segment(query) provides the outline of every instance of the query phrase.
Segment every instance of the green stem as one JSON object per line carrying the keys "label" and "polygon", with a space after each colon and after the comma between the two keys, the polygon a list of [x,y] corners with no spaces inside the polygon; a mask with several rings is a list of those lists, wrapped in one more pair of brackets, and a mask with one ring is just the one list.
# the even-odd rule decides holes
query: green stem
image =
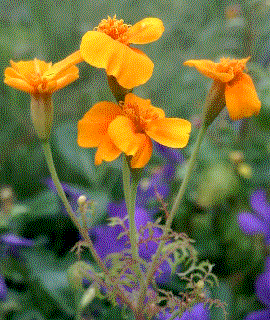
{"label": "green stem", "polygon": [[[200,147],[202,141],[206,130],[205,122],[204,120],[199,132],[196,142],[194,147],[193,152],[187,166],[187,170],[184,178],[176,198],[173,205],[172,209],[166,223],[163,237],[166,238],[170,230],[173,219],[177,211],[186,189],[191,176],[193,172],[194,167]],[[153,277],[156,270],[156,266],[161,253],[162,249],[165,244],[165,240],[161,241],[157,250],[153,258],[151,266],[148,270],[145,283],[142,284],[141,289],[139,296],[138,306],[138,310],[142,310],[144,306],[144,302],[148,286],[150,282]]]}
{"label": "green stem", "polygon": [[82,320],[81,313],[83,311],[80,303],[81,302],[82,294],[79,292],[77,292],[76,295],[76,303],[77,307],[76,312],[76,318],[74,319],[78,320]]}
{"label": "green stem", "polygon": [[88,231],[88,230],[82,227],[79,222],[68,201],[65,193],[60,182],[55,168],[53,159],[50,145],[48,141],[44,142],[42,142],[42,145],[44,152],[46,160],[50,173],[58,194],[62,201],[65,207],[65,208],[73,222],[78,229],[81,234],[86,242],[95,260],[104,273],[107,274],[109,273],[107,268],[97,253],[89,236]]}
{"label": "green stem", "polygon": [[131,175],[126,156],[124,156],[123,165],[123,186],[126,204],[128,214],[129,226],[130,237],[132,256],[134,260],[138,262],[136,265],[136,273],[139,278],[141,277],[139,266],[138,242],[138,236],[135,221],[135,212],[136,196],[138,183],[138,179],[136,179],[136,175],[132,175],[131,181],[130,178]]}
{"label": "green stem", "polygon": [[130,171],[128,165],[127,159],[126,156],[123,156],[123,187],[124,195],[127,209],[127,211],[130,203],[130,196],[131,192],[130,183]]}
{"label": "green stem", "polygon": [[[110,276],[109,271],[106,266],[101,259],[96,251],[90,238],[88,232],[87,228],[83,228],[78,221],[76,216],[71,207],[68,201],[65,193],[62,187],[57,174],[54,164],[50,145],[48,141],[43,141],[42,144],[47,164],[53,181],[57,190],[58,194],[63,202],[64,205],[70,217],[85,240],[95,260],[105,275],[107,275],[109,281],[113,284]],[[123,291],[118,284],[114,284],[113,291],[116,291],[116,293],[125,304],[130,306],[134,310],[132,303],[127,297]]]}
{"label": "green stem", "polygon": [[200,128],[191,157],[188,164],[186,173],[181,185],[169,216],[167,221],[166,224],[166,229],[171,227],[172,222],[175,215],[178,209],[188,184],[192,174],[200,148],[206,129],[205,125],[203,124]]}

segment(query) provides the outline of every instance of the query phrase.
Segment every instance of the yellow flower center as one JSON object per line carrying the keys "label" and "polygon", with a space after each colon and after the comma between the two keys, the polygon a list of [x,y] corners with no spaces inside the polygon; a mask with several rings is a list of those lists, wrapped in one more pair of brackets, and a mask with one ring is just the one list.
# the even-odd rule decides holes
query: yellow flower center
{"label": "yellow flower center", "polygon": [[[46,91],[48,91],[48,81],[46,77],[44,76],[43,75],[41,70],[40,69],[37,59],[35,57],[34,62],[34,72],[30,71],[23,74],[25,75],[23,75],[27,82],[32,86],[33,86],[36,93],[42,93]],[[47,65],[50,67],[51,65],[51,63]]]}
{"label": "yellow flower center", "polygon": [[116,15],[112,18],[108,15],[108,19],[104,19],[99,23],[98,27],[93,28],[95,31],[102,32],[106,34],[115,40],[116,40],[124,44],[128,44],[128,38],[126,35],[126,33],[131,26],[124,23],[123,19],[120,20],[116,19]]}
{"label": "yellow flower center", "polygon": [[235,76],[236,75],[239,73],[243,72],[244,69],[246,69],[246,63],[248,59],[245,59],[239,60],[227,58],[221,58],[220,63],[218,63],[217,67],[217,71],[220,72],[225,73],[229,73],[231,70]]}
{"label": "yellow flower center", "polygon": [[145,131],[145,128],[147,123],[156,119],[160,118],[160,116],[156,110],[153,107],[149,106],[140,106],[137,104],[133,104],[127,103],[122,105],[123,110],[123,114],[127,117],[135,124],[136,130],[137,133],[141,133]]}

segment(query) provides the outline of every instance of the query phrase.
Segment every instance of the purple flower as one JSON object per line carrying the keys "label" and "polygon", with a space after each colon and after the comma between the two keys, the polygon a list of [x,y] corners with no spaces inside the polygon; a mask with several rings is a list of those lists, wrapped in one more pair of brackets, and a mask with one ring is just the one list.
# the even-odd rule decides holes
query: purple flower
{"label": "purple flower", "polygon": [[[140,182],[138,186],[137,192],[136,203],[137,206],[146,207],[148,202],[155,200],[157,200],[157,192],[164,200],[169,194],[170,190],[168,178],[168,170],[167,166],[163,167],[158,167],[153,170],[151,178],[143,178]],[[152,216],[155,212],[156,214],[157,209],[155,209],[151,212]]]}
{"label": "purple flower", "polygon": [[256,311],[248,315],[245,319],[246,320],[269,320],[270,318],[270,257],[268,257],[265,262],[265,272],[258,276],[255,286],[257,296],[259,301],[268,307],[268,309],[260,310],[261,311]]}
{"label": "purple flower", "polygon": [[238,217],[238,222],[240,227],[242,231],[250,235],[257,234],[264,234],[267,244],[270,244],[270,205],[267,199],[267,195],[265,191],[260,189],[252,193],[250,198],[250,202],[251,206],[255,213],[244,212],[240,213]]}
{"label": "purple flower", "polygon": [[9,234],[5,234],[0,237],[0,242],[1,242],[9,246],[15,247],[26,246],[31,246],[34,244],[32,240],[26,239],[19,236],[13,235],[15,234],[7,233]]}
{"label": "purple flower", "polygon": [[4,279],[1,275],[0,273],[0,301],[5,301],[6,299],[7,293],[7,289]]}
{"label": "purple flower", "polygon": [[[209,320],[210,318],[208,309],[204,308],[204,304],[202,303],[195,305],[189,312],[189,310],[185,312],[181,318],[178,317],[174,319],[176,320]],[[159,320],[166,320],[171,318],[172,314],[168,313],[164,314],[166,315],[161,315],[159,318]]]}
{"label": "purple flower", "polygon": [[168,162],[172,165],[176,165],[181,163],[184,161],[184,157],[181,151],[178,149],[169,148],[160,144],[156,142],[154,142],[154,147],[157,151],[158,153],[162,155],[163,159],[165,159],[167,164]]}
{"label": "purple flower", "polygon": [[5,234],[0,237],[0,244],[2,244],[5,246],[6,252],[6,253],[10,253],[16,256],[18,255],[18,252],[19,248],[24,247],[34,246],[34,242],[31,240],[23,238],[19,236],[17,236],[11,233],[6,233],[8,234]]}
{"label": "purple flower", "polygon": [[[126,248],[131,247],[126,245],[128,238],[126,235],[118,239],[118,236],[123,232],[123,228],[119,225],[112,227],[107,225],[103,225],[91,229],[90,234],[97,252],[103,260],[108,254],[119,252]],[[109,204],[108,208],[108,212],[110,217],[118,217],[122,219],[127,215],[126,205],[125,205],[124,201],[118,204],[113,203]],[[139,256],[148,261],[150,261],[157,248],[158,244],[152,241],[150,241],[146,247],[146,244],[141,244],[139,248]],[[136,206],[135,213],[135,219],[137,230],[141,227],[146,225],[149,220],[149,215],[147,211],[142,207]],[[167,262],[164,262],[160,268],[162,273],[156,277],[157,282],[161,284],[169,281],[170,275],[170,268]],[[161,235],[161,230],[155,228],[154,233],[154,237],[157,237]],[[126,225],[128,228],[128,221]]]}

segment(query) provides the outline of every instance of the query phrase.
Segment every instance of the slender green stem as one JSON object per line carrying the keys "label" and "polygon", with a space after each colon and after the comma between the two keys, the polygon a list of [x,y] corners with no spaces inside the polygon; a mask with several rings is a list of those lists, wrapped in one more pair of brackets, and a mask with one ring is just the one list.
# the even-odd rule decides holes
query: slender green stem
{"label": "slender green stem", "polygon": [[[173,219],[177,211],[186,189],[191,176],[193,172],[194,167],[200,147],[206,128],[204,121],[200,129],[195,144],[192,154],[187,166],[187,170],[184,178],[176,198],[169,216],[166,222],[164,234],[165,239],[170,230]],[[151,266],[148,271],[146,275],[146,280],[144,284],[142,284],[140,294],[139,293],[138,309],[142,309],[144,306],[144,301],[147,289],[150,282],[153,277],[156,270],[156,266],[161,253],[163,247],[166,241],[161,241],[157,250],[153,258]]]}
{"label": "slender green stem", "polygon": [[200,148],[206,129],[205,125],[203,124],[200,128],[191,157],[189,161],[186,173],[181,185],[169,216],[166,223],[166,228],[170,228],[174,217],[178,209],[186,189],[192,174]]}
{"label": "slender green stem", "polygon": [[132,179],[129,179],[131,175],[126,156],[124,156],[123,165],[123,186],[126,204],[128,214],[129,224],[130,239],[131,245],[132,256],[134,260],[138,262],[136,265],[136,273],[139,278],[141,277],[139,266],[138,241],[138,237],[137,232],[135,221],[135,211],[136,197],[138,182],[135,175],[132,175]]}
{"label": "slender green stem", "polygon": [[76,312],[76,318],[74,319],[78,320],[82,320],[81,314],[82,310],[81,304],[80,302],[82,298],[82,296],[81,292],[78,291],[76,294],[76,303],[77,307]]}
{"label": "slender green stem", "polygon": [[65,193],[60,182],[55,168],[53,159],[51,149],[49,142],[45,141],[47,142],[42,142],[42,145],[44,152],[47,164],[53,181],[57,190],[57,192],[63,203],[70,217],[75,225],[76,226],[86,242],[94,258],[102,270],[105,274],[108,274],[108,269],[100,258],[96,251],[90,238],[88,232],[88,230],[82,227],[79,222],[68,201]]}
{"label": "slender green stem", "polygon": [[[85,240],[95,260],[105,275],[107,275],[109,280],[112,281],[110,276],[109,271],[106,266],[101,259],[96,251],[90,238],[88,232],[87,228],[83,228],[80,224],[68,201],[65,193],[60,182],[55,168],[53,159],[50,145],[48,141],[44,141],[46,142],[42,142],[42,145],[44,152],[46,160],[51,176],[57,190],[58,194],[63,202],[64,205],[69,215],[81,234]],[[118,284],[114,284],[114,288],[113,289],[123,302],[128,305],[133,309],[132,301],[129,300],[123,291]]]}
{"label": "slender green stem", "polygon": [[130,196],[131,192],[130,183],[130,171],[128,165],[127,159],[126,156],[123,156],[123,188],[127,209],[127,211],[130,203]]}

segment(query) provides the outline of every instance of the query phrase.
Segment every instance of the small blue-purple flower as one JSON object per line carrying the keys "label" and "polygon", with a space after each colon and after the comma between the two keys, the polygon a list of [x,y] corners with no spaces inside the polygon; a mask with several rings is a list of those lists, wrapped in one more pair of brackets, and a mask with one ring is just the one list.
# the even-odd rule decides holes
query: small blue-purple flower
{"label": "small blue-purple flower", "polygon": [[[119,225],[115,226],[102,225],[91,229],[90,234],[93,240],[95,248],[97,252],[103,260],[108,254],[119,252],[127,248],[126,244],[128,239],[126,235],[118,239],[118,236],[123,232],[123,228]],[[118,204],[114,203],[109,204],[108,208],[108,212],[110,217],[118,217],[122,220],[127,214],[126,206],[124,202]],[[137,206],[135,210],[135,219],[137,230],[146,225],[150,219],[148,212],[144,208]],[[146,247],[146,244],[141,244],[139,248],[139,254],[144,260],[149,261],[155,252],[157,248],[157,243],[150,241]],[[160,268],[162,272],[161,275],[156,275],[157,282],[161,284],[169,281],[170,275],[170,268],[168,263],[164,262]],[[161,230],[155,228],[154,233],[154,237],[159,237],[161,234]],[[128,221],[126,225],[128,228]]]}
{"label": "small blue-purple flower", "polygon": [[4,301],[6,300],[7,292],[7,288],[5,282],[5,281],[2,275],[0,273],[0,301]]}
{"label": "small blue-purple flower", "polygon": [[154,142],[154,146],[158,153],[162,156],[163,160],[165,160],[165,164],[169,163],[172,165],[177,165],[183,162],[184,161],[184,157],[181,151],[178,149],[169,148],[160,144],[156,142]]}
{"label": "small blue-purple flower", "polygon": [[15,235],[11,233],[9,233],[2,235],[0,238],[0,242],[4,243],[6,245],[16,248],[24,246],[31,246],[35,243],[32,240],[26,239],[22,237]]}
{"label": "small blue-purple flower", "polygon": [[243,212],[239,214],[238,218],[238,222],[241,230],[245,233],[250,235],[259,234],[263,234],[266,240],[266,244],[270,244],[270,204],[267,199],[267,195],[265,191],[260,189],[252,193],[250,199],[250,203],[252,208],[254,212],[253,213],[247,212]]}
{"label": "small blue-purple flower", "polygon": [[[166,165],[165,167],[157,167],[153,170],[151,178],[143,178],[138,185],[136,201],[136,205],[142,207],[147,207],[147,204],[152,201],[157,199],[157,193],[164,199],[168,196],[170,191],[168,171],[169,170]],[[157,208],[153,208],[155,209],[150,211],[152,215],[156,213]]]}
{"label": "small blue-purple flower", "polygon": [[260,275],[258,277],[255,284],[255,289],[258,300],[263,304],[267,306],[267,309],[260,310],[249,314],[245,319],[246,320],[269,320],[270,318],[270,257],[268,257],[265,262],[265,271]]}
{"label": "small blue-purple flower", "polygon": [[22,247],[27,247],[35,245],[33,244],[35,243],[31,240],[27,239],[24,238],[11,233],[9,233],[2,235],[0,238],[0,244],[4,245],[5,251],[6,253],[10,253],[14,255],[16,255],[18,254],[18,250]]}
{"label": "small blue-purple flower", "polygon": [[[208,309],[204,308],[204,304],[202,303],[195,305],[192,309],[185,312],[181,318],[177,317],[176,316],[175,320],[210,320],[209,312]],[[171,318],[172,314],[168,313],[167,312],[164,316],[163,313],[159,318],[159,320],[167,320]]]}

